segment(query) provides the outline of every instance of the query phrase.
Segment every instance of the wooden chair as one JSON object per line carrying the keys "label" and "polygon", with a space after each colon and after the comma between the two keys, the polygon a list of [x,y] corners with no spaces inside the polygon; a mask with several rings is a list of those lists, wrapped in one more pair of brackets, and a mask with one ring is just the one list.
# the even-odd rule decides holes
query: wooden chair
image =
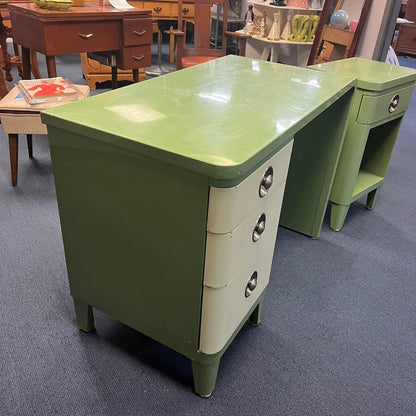
{"label": "wooden chair", "polygon": [[[178,30],[173,31],[177,39],[176,66],[178,70],[213,60],[226,54],[226,36],[237,36],[240,40],[240,55],[244,55],[246,35],[240,35],[227,31],[228,19],[228,0],[178,0]],[[184,30],[184,23],[181,11],[186,8],[186,4],[193,4],[195,9],[194,20],[193,47],[188,47],[185,43],[186,34]],[[215,49],[211,40],[211,26],[212,22],[211,13],[211,5],[217,5],[217,13],[221,13],[222,29],[221,40]]]}

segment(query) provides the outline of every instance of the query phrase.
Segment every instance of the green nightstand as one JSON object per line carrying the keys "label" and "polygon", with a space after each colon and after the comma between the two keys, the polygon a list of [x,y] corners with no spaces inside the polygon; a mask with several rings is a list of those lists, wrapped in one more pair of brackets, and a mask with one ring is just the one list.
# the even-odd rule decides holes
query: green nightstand
{"label": "green nightstand", "polygon": [[93,326],[92,306],[186,356],[192,361],[195,391],[202,396],[209,396],[214,389],[220,358],[245,322],[259,323],[264,295],[269,278],[281,206],[294,136],[301,135],[315,119],[323,119],[329,107],[340,113],[346,104],[354,83],[352,78],[233,56],[228,56],[211,62],[43,112],[42,119],[47,125],[70,285],[79,328],[88,332]]}
{"label": "green nightstand", "polygon": [[337,169],[330,197],[332,203],[330,225],[333,230],[338,231],[342,228],[351,203],[367,194],[366,208],[370,209],[374,207],[375,199],[384,181],[393,149],[403,117],[411,99],[416,78],[416,71],[406,68],[360,58],[351,58],[317,65],[308,68],[357,77],[358,85],[354,97],[343,148]]}

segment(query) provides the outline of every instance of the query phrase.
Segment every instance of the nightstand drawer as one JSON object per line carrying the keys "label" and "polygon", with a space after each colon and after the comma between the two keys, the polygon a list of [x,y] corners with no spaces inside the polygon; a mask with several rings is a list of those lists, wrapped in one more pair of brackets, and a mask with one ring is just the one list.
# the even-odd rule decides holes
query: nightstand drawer
{"label": "nightstand drawer", "polygon": [[124,20],[123,25],[124,46],[131,46],[144,45],[151,44],[153,40],[152,25],[152,19],[128,19]]}
{"label": "nightstand drawer", "polygon": [[272,245],[257,255],[249,259],[246,265],[234,279],[226,287],[218,288],[212,288],[204,286],[203,290],[200,343],[199,351],[208,354],[214,354],[220,351],[224,346],[250,309],[265,289],[269,281],[273,250],[274,245]]}
{"label": "nightstand drawer", "polygon": [[122,69],[126,69],[139,68],[147,67],[151,65],[151,46],[149,45],[140,46],[128,47],[121,50],[119,55],[117,59],[117,66]]}
{"label": "nightstand drawer", "polygon": [[293,140],[282,149],[241,183],[237,186],[232,188],[211,188],[210,192],[208,213],[207,230],[213,233],[227,233],[233,230],[252,212],[277,189],[286,180],[290,159],[293,142]]}
{"label": "nightstand drawer", "polygon": [[410,102],[414,87],[413,83],[412,85],[402,88],[380,95],[363,95],[359,112],[357,116],[357,122],[364,124],[371,124],[388,118],[397,114],[399,114],[407,109]]}
{"label": "nightstand drawer", "polygon": [[207,233],[204,279],[204,285],[214,288],[225,287],[244,266],[247,259],[253,256],[258,256],[260,251],[269,250],[269,246],[274,247],[284,190],[285,186],[285,182],[280,185],[278,189],[269,196],[246,220],[230,233],[222,234]]}

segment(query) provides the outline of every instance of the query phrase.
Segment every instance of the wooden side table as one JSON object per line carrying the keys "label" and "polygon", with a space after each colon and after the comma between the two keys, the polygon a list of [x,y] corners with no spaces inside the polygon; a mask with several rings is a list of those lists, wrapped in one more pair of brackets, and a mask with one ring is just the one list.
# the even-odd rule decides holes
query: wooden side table
{"label": "wooden side table", "polygon": [[[29,157],[33,158],[33,152],[32,135],[37,134],[47,134],[47,128],[41,121],[40,114],[42,110],[64,104],[59,102],[55,102],[33,105],[29,105],[21,95],[17,85],[0,101],[0,119],[4,134],[8,134],[11,172],[11,178],[12,186],[17,186],[18,168],[18,134],[27,134],[27,140]],[[75,86],[79,91],[78,99],[84,98],[89,95],[89,87],[81,85]]]}

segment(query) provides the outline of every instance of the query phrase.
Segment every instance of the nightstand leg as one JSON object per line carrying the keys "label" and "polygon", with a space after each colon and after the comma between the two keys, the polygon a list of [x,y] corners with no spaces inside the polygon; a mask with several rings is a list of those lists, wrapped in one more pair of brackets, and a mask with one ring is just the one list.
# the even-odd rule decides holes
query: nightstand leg
{"label": "nightstand leg", "polygon": [[220,357],[212,363],[208,364],[203,364],[199,362],[192,360],[192,367],[194,383],[194,388],[196,393],[202,397],[207,398],[211,395],[215,387],[219,367],[220,361]]}
{"label": "nightstand leg", "polygon": [[345,219],[349,209],[349,205],[342,205],[334,203],[333,202],[331,208],[330,225],[331,229],[335,231],[338,231],[342,229]]}
{"label": "nightstand leg", "polygon": [[78,328],[83,331],[88,332],[94,329],[94,322],[93,311],[91,306],[75,298],[73,299],[74,303],[76,316],[76,320]]}
{"label": "nightstand leg", "polygon": [[33,158],[33,145],[32,134],[27,134],[27,143],[29,158]]}
{"label": "nightstand leg", "polygon": [[375,202],[377,196],[380,189],[381,188],[377,188],[369,193],[367,197],[366,208],[369,210],[373,209]]}
{"label": "nightstand leg", "polygon": [[261,314],[263,306],[263,297],[259,302],[259,303],[250,316],[247,321],[250,325],[255,326],[259,325],[261,321]]}

